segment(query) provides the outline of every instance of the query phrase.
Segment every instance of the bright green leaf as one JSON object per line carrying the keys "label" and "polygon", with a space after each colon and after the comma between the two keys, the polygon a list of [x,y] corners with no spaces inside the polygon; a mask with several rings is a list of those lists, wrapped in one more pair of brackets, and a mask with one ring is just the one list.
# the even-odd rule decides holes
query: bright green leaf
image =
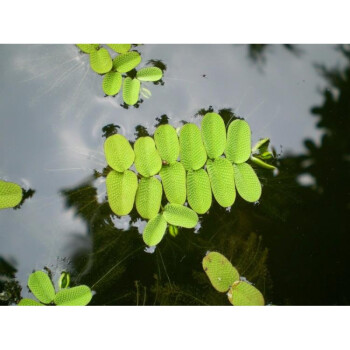
{"label": "bright green leaf", "polygon": [[154,137],[155,142],[159,153],[162,160],[163,160],[170,164],[175,162],[178,158],[179,154],[179,142],[178,138],[177,133],[174,127],[168,124],[164,124],[166,125],[161,125],[155,130]]}
{"label": "bright green leaf", "polygon": [[158,214],[158,215],[149,221],[146,226],[143,233],[143,239],[145,243],[149,246],[154,246],[158,244],[163,238],[167,227],[167,223],[162,214]]}
{"label": "bright green leaf", "polygon": [[188,171],[187,176],[187,196],[188,202],[192,209],[199,214],[203,214],[208,211],[212,203],[212,193],[209,178],[207,173],[203,168],[198,170],[192,170]]}
{"label": "bright green leaf", "polygon": [[141,81],[157,81],[161,79],[162,77],[162,71],[160,68],[156,67],[147,67],[140,69],[137,73],[136,78],[140,80]]}
{"label": "bright green leaf", "polygon": [[54,287],[48,275],[42,271],[36,271],[29,276],[28,281],[28,286],[35,297],[40,301],[45,304],[49,304],[54,298],[55,296],[55,292]]}
{"label": "bright green leaf", "polygon": [[277,168],[276,167],[267,163],[256,157],[252,156],[250,157],[252,158],[250,158],[252,162],[261,167],[269,170],[273,170]]}
{"label": "bright green leaf", "polygon": [[65,272],[62,272],[58,281],[59,290],[60,289],[68,288],[70,284],[70,275],[69,273],[64,271]]}
{"label": "bright green leaf", "polygon": [[125,73],[130,71],[136,67],[141,61],[141,57],[138,52],[133,51],[123,54],[119,55],[114,58],[113,63],[113,69],[116,70],[121,73]]}
{"label": "bright green leaf", "polygon": [[220,115],[216,113],[207,113],[202,120],[201,126],[203,142],[209,158],[214,159],[220,157],[223,153],[225,149],[226,145],[226,130],[224,122]]}
{"label": "bright green leaf", "polygon": [[147,136],[145,137],[141,137],[137,139],[134,145],[135,159],[135,165],[136,169],[141,175],[145,177],[149,177],[155,175],[161,170],[162,162],[158,152],[155,147],[155,142],[151,137]]}
{"label": "bright green leaf", "polygon": [[89,287],[85,285],[60,290],[56,295],[54,299],[54,303],[59,306],[84,306],[88,304],[91,300],[92,298],[92,293]]}
{"label": "bright green leaf", "polygon": [[244,281],[235,281],[229,291],[228,296],[229,301],[235,306],[264,306],[265,304],[264,298],[260,291],[252,285]]}
{"label": "bright green leaf", "polygon": [[241,197],[245,200],[249,202],[254,202],[259,200],[262,191],[260,182],[255,172],[251,166],[246,163],[232,165],[234,166],[234,177],[237,190]]}
{"label": "bright green leaf", "polygon": [[131,47],[131,44],[107,44],[112,50],[118,53],[123,54],[129,51]]}
{"label": "bright green leaf", "polygon": [[203,268],[209,279],[211,283],[216,290],[220,292],[227,292],[231,286],[235,281],[239,280],[239,274],[237,270],[233,267],[231,263],[226,257],[221,254],[217,252],[209,252],[203,259],[202,264]]}
{"label": "bright green leaf", "polygon": [[22,298],[18,304],[18,306],[44,306],[44,305],[34,300],[26,298]]}
{"label": "bright green leaf", "polygon": [[125,103],[131,106],[132,105],[136,104],[139,98],[140,86],[140,81],[136,79],[132,79],[128,77],[124,79],[123,88],[123,99]]}
{"label": "bright green leaf", "polygon": [[177,226],[169,225],[168,228],[169,234],[174,237],[176,237],[177,236],[179,231]]}
{"label": "bright green leaf", "polygon": [[122,77],[120,73],[111,71],[106,74],[103,79],[102,86],[103,90],[106,95],[113,96],[117,94],[120,90],[122,83]]}
{"label": "bright green leaf", "polygon": [[77,45],[79,49],[85,53],[89,54],[98,50],[99,46],[99,44],[75,44]]}
{"label": "bright green leaf", "polygon": [[22,189],[19,185],[15,184],[16,183],[7,182],[0,180],[0,209],[10,208],[14,207],[20,203],[22,199],[23,194]]}
{"label": "bright green leaf", "polygon": [[252,149],[252,153],[259,151],[261,153],[262,153],[268,150],[268,148],[270,140],[269,138],[263,138],[265,139],[260,139],[254,146]]}
{"label": "bright green leaf", "polygon": [[135,158],[135,154],[128,140],[122,135],[118,134],[113,135],[108,137],[104,144],[104,150],[106,159],[109,166],[115,170],[119,172],[123,172],[129,168],[130,168],[133,163]]}
{"label": "bright green leaf", "polygon": [[167,204],[164,209],[163,214],[164,218],[169,224],[181,227],[192,228],[196,226],[198,222],[198,215],[194,211],[187,207],[182,205],[176,204]]}
{"label": "bright green leaf", "polygon": [[232,122],[229,126],[227,134],[227,143],[225,153],[227,158],[233,163],[241,163],[245,162],[249,159],[251,152],[251,131],[249,125],[246,121],[237,119]]}
{"label": "bright green leaf", "polygon": [[105,48],[102,48],[97,51],[90,53],[90,65],[93,71],[94,70],[96,73],[100,74],[104,74],[108,72],[112,69],[112,60],[109,53]]}
{"label": "bright green leaf", "polygon": [[128,215],[132,209],[134,204],[134,201],[138,185],[137,178],[136,174],[132,171],[128,170],[122,173],[117,172],[113,170],[108,173],[106,180],[106,185],[109,205],[114,213],[119,216]]}

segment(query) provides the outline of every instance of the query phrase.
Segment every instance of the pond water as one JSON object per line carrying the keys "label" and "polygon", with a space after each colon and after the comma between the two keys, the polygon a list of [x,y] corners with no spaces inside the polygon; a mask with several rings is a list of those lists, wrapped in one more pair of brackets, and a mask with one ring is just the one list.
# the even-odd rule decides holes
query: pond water
{"label": "pond water", "polygon": [[[142,57],[141,68],[150,61],[164,64],[162,84],[142,83],[153,95],[135,106],[124,107],[121,92],[115,97],[105,97],[101,87],[102,77],[91,70],[88,55],[71,45],[0,45],[0,52],[0,161],[0,179],[20,184],[28,196],[19,208],[0,210],[0,291],[3,305],[15,304],[19,297],[32,297],[26,285],[29,273],[48,267],[56,281],[62,271],[70,271],[73,285],[86,284],[95,292],[90,305],[230,305],[225,294],[214,290],[202,268],[202,259],[208,251],[217,251],[226,256],[247,280],[253,283],[264,295],[266,304],[281,305],[349,305],[349,185],[350,50],[347,46],[326,45],[141,45],[133,47]],[[208,213],[200,216],[200,222],[195,229],[180,229],[176,238],[167,233],[156,249],[147,249],[141,236],[146,223],[134,210],[127,216],[119,218],[112,214],[106,199],[105,177],[101,175],[106,165],[103,147],[106,136],[117,131],[131,141],[148,133],[152,136],[159,123],[167,121],[176,128],[181,127],[183,121],[200,124],[204,111],[212,110],[229,119],[234,116],[244,118],[251,127],[253,144],[263,137],[269,137],[277,155],[275,163],[279,171],[255,169],[264,187],[259,203],[248,203],[238,197],[229,211],[214,202]]]}

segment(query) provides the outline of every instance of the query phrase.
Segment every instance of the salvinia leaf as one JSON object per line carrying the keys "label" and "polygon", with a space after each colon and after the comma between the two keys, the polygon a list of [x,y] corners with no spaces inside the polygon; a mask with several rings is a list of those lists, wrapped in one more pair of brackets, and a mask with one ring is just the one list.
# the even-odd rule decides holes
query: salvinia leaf
{"label": "salvinia leaf", "polygon": [[158,214],[158,215],[149,221],[146,226],[143,233],[143,239],[145,243],[149,246],[154,246],[158,244],[163,238],[167,227],[167,223],[162,214]]}
{"label": "salvinia leaf", "polygon": [[158,173],[161,169],[162,163],[161,159],[157,150],[156,150],[154,141],[151,137],[147,136],[145,137],[141,137],[137,139],[134,145],[135,159],[135,165],[136,169],[141,175],[145,177],[149,177],[154,175]]}
{"label": "salvinia leaf", "polygon": [[251,152],[251,131],[249,125],[246,121],[237,119],[232,122],[229,126],[227,133],[227,141],[225,153],[227,158],[233,163],[241,163],[245,162],[249,159]]}
{"label": "salvinia leaf", "polygon": [[109,96],[113,96],[117,94],[120,90],[122,83],[122,77],[120,73],[111,71],[106,74],[103,79],[102,86],[104,93]]}
{"label": "salvinia leaf", "polygon": [[191,123],[186,123],[182,128],[180,132],[179,142],[180,144],[180,158],[181,162],[186,170],[197,170],[201,168],[205,163],[207,158],[207,154],[202,141],[201,133],[199,129],[195,124]]}
{"label": "salvinia leaf", "polygon": [[260,291],[252,285],[244,281],[237,281],[233,283],[233,284],[228,293],[228,298],[231,303],[235,306],[263,306],[265,303],[264,298]]}
{"label": "salvinia leaf", "polygon": [[36,271],[29,276],[28,281],[28,286],[31,291],[36,298],[40,301],[45,304],[48,304],[53,301],[53,300],[55,296],[55,292],[54,287],[48,275],[42,271]]}
{"label": "salvinia leaf", "polygon": [[259,151],[259,153],[267,152],[270,140],[269,138],[263,138],[265,139],[260,139],[253,147],[252,149],[252,153]]}
{"label": "salvinia leaf", "polygon": [[179,142],[178,138],[177,133],[174,127],[168,124],[161,125],[155,130],[154,137],[155,143],[162,161],[163,160],[170,164],[175,162],[178,158],[179,154]]}
{"label": "salvinia leaf", "polygon": [[20,203],[22,199],[23,194],[22,189],[19,185],[15,184],[16,183],[7,182],[0,180],[0,209],[10,208],[14,207]]}
{"label": "salvinia leaf", "polygon": [[261,167],[269,170],[273,170],[277,168],[275,167],[274,166],[267,163],[256,157],[252,156],[250,158],[252,162]]}
{"label": "salvinia leaf", "polygon": [[201,126],[203,142],[209,158],[214,159],[220,157],[224,152],[226,145],[226,130],[224,122],[220,115],[216,113],[207,113],[202,120]]}
{"label": "salvinia leaf", "polygon": [[246,163],[232,165],[234,166],[234,177],[237,190],[241,197],[245,200],[249,202],[254,202],[259,200],[262,191],[260,182],[255,172],[251,166]]}
{"label": "salvinia leaf", "polygon": [[136,78],[140,80],[141,81],[157,81],[161,79],[162,77],[162,71],[160,68],[156,67],[147,67],[140,69],[137,73]]}
{"label": "salvinia leaf", "polygon": [[22,298],[18,304],[18,306],[44,306],[44,305],[34,300],[26,298]]}
{"label": "salvinia leaf", "polygon": [[167,222],[172,225],[188,228],[192,228],[196,226],[198,222],[198,215],[194,211],[187,207],[182,205],[176,204],[167,204],[164,209],[163,214],[164,217]]}
{"label": "salvinia leaf", "polygon": [[98,50],[99,46],[99,44],[76,44],[79,49],[85,53],[89,54]]}
{"label": "salvinia leaf", "polygon": [[91,53],[90,54],[90,65],[92,69],[93,70],[97,73],[100,74],[104,74],[108,72],[112,69],[112,60],[109,53],[106,48],[102,48],[98,50]]}
{"label": "salvinia leaf", "polygon": [[60,290],[56,295],[54,299],[54,303],[59,306],[84,306],[88,304],[91,300],[92,298],[92,293],[89,287],[85,285]]}
{"label": "salvinia leaf", "polygon": [[147,219],[151,219],[155,217],[159,212],[162,196],[162,186],[160,182],[157,178],[153,177],[147,178],[142,178],[139,183],[136,195],[136,199],[135,201],[137,210],[141,217]]}
{"label": "salvinia leaf", "polygon": [[161,170],[159,174],[161,178],[165,194],[167,199],[170,203],[174,203],[182,205],[186,200],[186,173],[184,168],[182,164],[176,161],[175,163],[167,165],[163,165]]}
{"label": "salvinia leaf", "polygon": [[141,61],[141,57],[138,52],[133,51],[123,54],[119,55],[114,58],[113,63],[113,69],[121,73],[125,73],[130,71],[136,67]]}
{"label": "salvinia leaf", "polygon": [[198,170],[191,170],[187,172],[187,196],[188,202],[192,209],[199,214],[203,214],[208,211],[212,203],[212,193],[209,178],[207,173],[203,168]]}
{"label": "salvinia leaf", "polygon": [[109,136],[106,140],[104,144],[104,150],[106,159],[109,166],[115,170],[119,172],[123,172],[129,168],[130,168],[133,163],[135,158],[135,154],[128,140],[124,136],[119,134],[114,134],[116,135]]}
{"label": "salvinia leaf", "polygon": [[123,54],[129,51],[131,47],[131,44],[107,44],[112,50],[118,53]]}
{"label": "salvinia leaf", "polygon": [[65,272],[62,272],[59,279],[58,284],[59,289],[61,289],[68,288],[70,284],[70,275],[69,273],[64,271]]}
{"label": "salvinia leaf", "polygon": [[239,274],[237,270],[233,267],[231,263],[226,257],[221,254],[217,252],[209,252],[203,259],[202,264],[203,268],[209,279],[211,283],[216,290],[220,292],[227,292],[231,286],[234,282],[239,280]]}
{"label": "salvinia leaf", "polygon": [[235,200],[236,196],[236,192],[234,178],[234,173],[232,164],[227,159],[223,158],[218,158],[214,160],[208,159],[207,162],[207,170],[209,177],[213,194],[217,202],[223,207],[228,207],[232,206]]}
{"label": "salvinia leaf", "polygon": [[132,79],[128,77],[124,79],[123,88],[123,99],[126,104],[131,106],[132,105],[136,104],[139,98],[140,86],[140,81],[136,79]]}
{"label": "salvinia leaf", "polygon": [[109,204],[112,210],[116,215],[121,216],[129,214],[133,207],[134,203],[135,196],[138,186],[137,177],[135,173],[129,170],[122,173],[117,172],[113,170],[108,173],[106,180],[106,184],[108,199]]}

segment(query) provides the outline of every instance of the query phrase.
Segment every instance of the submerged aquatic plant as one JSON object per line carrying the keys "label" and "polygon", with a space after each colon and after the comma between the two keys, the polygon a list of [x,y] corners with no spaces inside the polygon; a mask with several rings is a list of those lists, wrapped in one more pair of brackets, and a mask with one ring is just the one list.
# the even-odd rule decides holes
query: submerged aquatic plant
{"label": "submerged aquatic plant", "polygon": [[265,303],[264,298],[260,291],[247,281],[241,280],[238,272],[235,267],[233,267],[229,260],[221,254],[217,252],[210,252],[203,258],[202,265],[205,272],[214,288],[218,291],[223,293],[226,292],[230,303],[235,306],[263,306]]}
{"label": "submerged aquatic plant", "polygon": [[10,208],[15,207],[22,202],[23,192],[21,187],[15,183],[7,182],[0,180],[0,209]]}
{"label": "submerged aquatic plant", "polygon": [[[167,225],[171,225],[171,234],[176,236],[174,226],[189,228],[195,227],[198,222],[198,214],[204,214],[210,209],[212,202],[212,193],[219,204],[224,207],[232,206],[236,197],[236,188],[241,197],[249,202],[256,202],[261,197],[261,185],[255,171],[247,162],[251,156],[251,131],[247,122],[239,119],[232,122],[228,127],[227,136],[224,122],[220,115],[215,113],[207,113],[202,120],[201,131],[195,124],[187,123],[181,129],[178,135],[174,127],[168,124],[161,125],[155,130],[154,137],[146,136],[139,137],[134,144],[134,149],[125,137],[119,134],[112,135],[106,139],[104,146],[105,155],[108,164],[113,170],[107,175],[106,182],[108,201],[112,210],[117,216],[129,215],[135,203],[136,209],[142,218],[149,220],[142,237],[149,247],[158,244],[162,239],[166,231]],[[163,191],[169,204],[162,206]],[[137,174],[129,169],[134,163]],[[161,181],[155,176],[159,174]],[[189,207],[185,206],[186,199]]]}
{"label": "submerged aquatic plant", "polygon": [[52,282],[48,274],[42,271],[36,271],[29,276],[28,281],[28,286],[32,293],[40,302],[32,299],[24,298],[19,302],[19,306],[46,306],[50,305],[65,306],[85,306],[92,300],[92,292],[88,286],[84,285],[69,288],[70,280],[70,275],[66,272],[62,273],[58,281],[59,291],[56,293]]}

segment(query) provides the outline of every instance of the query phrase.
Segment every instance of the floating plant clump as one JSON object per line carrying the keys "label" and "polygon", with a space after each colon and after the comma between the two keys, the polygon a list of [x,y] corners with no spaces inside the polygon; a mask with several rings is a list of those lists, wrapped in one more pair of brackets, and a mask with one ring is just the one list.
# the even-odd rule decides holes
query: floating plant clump
{"label": "floating plant clump", "polygon": [[102,83],[102,88],[105,94],[109,96],[114,96],[118,94],[123,87],[122,95],[125,104],[132,106],[138,102],[140,93],[146,98],[151,97],[151,92],[147,89],[141,86],[141,82],[155,82],[161,80],[164,72],[158,67],[144,67],[131,76],[128,74],[133,70],[141,63],[141,57],[139,53],[135,51],[129,51],[131,48],[131,44],[107,44],[108,47],[118,54],[113,59],[108,50],[99,44],[77,44],[78,48],[83,52],[89,55],[91,69],[100,75],[104,75]]}
{"label": "floating plant clump", "polygon": [[[158,244],[162,239],[169,223],[172,233],[176,227],[194,228],[198,222],[198,214],[206,214],[212,205],[212,194],[221,207],[231,207],[235,201],[237,191],[242,198],[249,202],[255,202],[259,200],[262,191],[260,182],[254,170],[247,162],[252,156],[250,127],[246,121],[239,119],[235,120],[228,126],[227,134],[223,119],[217,113],[207,113],[202,120],[201,131],[195,124],[187,123],[181,129],[178,135],[174,127],[168,124],[161,125],[155,130],[154,138],[147,136],[138,138],[132,147],[127,139],[119,133],[106,138],[104,149],[107,162],[112,169],[107,175],[106,184],[109,205],[116,215],[121,216],[129,214],[135,205],[137,211],[142,218],[149,220],[143,233],[144,242],[150,246]],[[269,139],[263,139],[253,148],[254,152],[258,150],[266,155]],[[255,155],[256,164],[269,168],[275,168],[261,160],[260,155]],[[168,204],[162,207],[163,192]],[[137,174],[129,168],[134,164]]]}
{"label": "floating plant clump", "polygon": [[17,184],[0,180],[0,209],[2,209],[11,208],[16,206],[22,201],[23,193],[22,188],[18,185]]}

